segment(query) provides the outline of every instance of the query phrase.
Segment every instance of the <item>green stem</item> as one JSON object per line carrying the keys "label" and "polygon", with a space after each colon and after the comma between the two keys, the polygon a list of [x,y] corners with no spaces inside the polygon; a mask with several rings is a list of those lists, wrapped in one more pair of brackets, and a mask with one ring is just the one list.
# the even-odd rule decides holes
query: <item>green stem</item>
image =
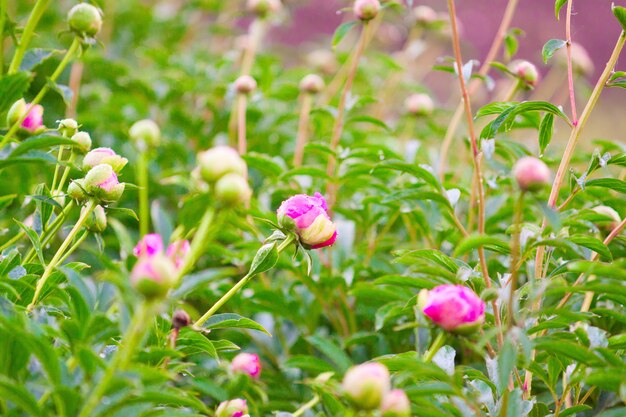
{"label": "green stem", "polygon": [[150,218],[149,209],[149,200],[148,177],[148,154],[147,149],[139,153],[139,157],[137,163],[137,177],[138,185],[139,207],[140,231],[140,236],[145,236],[149,231]]}
{"label": "green stem", "polygon": [[47,266],[41,278],[38,280],[33,298],[27,309],[28,311],[32,311],[40,295],[47,280],[64,255],[67,249],[75,238],[85,222],[94,209],[96,205],[95,201],[89,201],[85,207],[85,209],[64,241],[55,254],[53,258]]}
{"label": "green stem", "polygon": [[18,71],[23,58],[38,23],[50,2],[50,0],[37,0],[37,1],[31,13],[22,33],[19,44],[14,54],[8,70],[8,74],[12,74]]}
{"label": "green stem", "polygon": [[190,250],[184,261],[184,262],[179,271],[175,286],[179,284],[183,277],[193,266],[199,257],[206,243],[214,216],[215,213],[213,209],[209,208],[203,216],[190,246]]}
{"label": "green stem", "polygon": [[145,334],[150,326],[148,324],[155,312],[157,304],[151,301],[146,301],[139,306],[138,310],[133,314],[132,319],[124,335],[121,340],[122,343],[114,355],[102,378],[87,398],[81,411],[78,417],[90,417],[94,415],[93,411],[100,402],[102,397],[106,392],[112,379],[117,371],[125,371],[132,359],[136,350],[141,344]]}
{"label": "green stem", "polygon": [[439,349],[444,345],[446,336],[445,332],[441,331],[433,342],[431,346],[428,351],[424,354],[423,361],[427,363],[432,361],[433,358]]}
{"label": "green stem", "polygon": [[[74,206],[74,200],[70,200],[63,210],[48,227],[43,233],[40,237],[41,245],[42,248],[46,246],[52,239],[55,235],[58,230],[62,225],[64,220],[69,212]],[[36,252],[34,248],[31,248],[27,255],[24,259],[24,263],[28,263],[36,256]]]}
{"label": "green stem", "polygon": [[89,231],[85,230],[81,236],[76,240],[74,244],[70,247],[59,261],[59,264],[61,264],[75,251],[88,236],[89,235]]}
{"label": "green stem", "polygon": [[[59,183],[56,188],[56,192],[61,192],[63,189],[69,175],[69,173],[71,169],[71,164],[75,161],[76,157],[76,153],[72,152],[69,159],[68,158],[67,164],[64,171],[62,175]],[[55,195],[54,190],[53,192],[53,198]]]}
{"label": "green stem", "polygon": [[298,417],[302,415],[309,409],[313,407],[320,402],[320,397],[316,394],[310,401],[304,404],[297,410],[291,415],[294,417]]}
{"label": "green stem", "polygon": [[[48,81],[31,102],[30,105],[33,106],[39,103],[48,92],[51,84],[55,82],[69,63],[71,59],[80,47],[80,39],[76,37],[57,68],[51,76]],[[0,143],[0,148],[7,144],[12,137],[17,131],[28,114],[26,111],[11,127],[3,139]]]}
{"label": "green stem", "polygon": [[0,76],[4,74],[4,31],[6,19],[7,7],[7,0],[0,0]]}
{"label": "green stem", "polygon": [[515,322],[514,317],[514,297],[517,285],[519,270],[518,265],[521,255],[521,244],[520,240],[523,214],[524,198],[525,192],[521,191],[515,203],[514,209],[513,230],[511,245],[511,249],[512,255],[511,259],[510,286],[510,291],[508,303],[508,328],[511,329]]}
{"label": "green stem", "polygon": [[[242,288],[257,274],[252,274],[248,273],[214,304],[207,312],[194,323],[194,327],[200,327],[212,316]],[[278,246],[277,250],[279,254],[290,244],[295,240],[294,235],[290,235]]]}
{"label": "green stem", "polygon": [[65,147],[62,145],[60,145],[57,154],[57,160],[53,177],[51,188],[52,195],[54,196],[54,192],[56,188],[57,184],[58,177],[59,177],[62,158]]}

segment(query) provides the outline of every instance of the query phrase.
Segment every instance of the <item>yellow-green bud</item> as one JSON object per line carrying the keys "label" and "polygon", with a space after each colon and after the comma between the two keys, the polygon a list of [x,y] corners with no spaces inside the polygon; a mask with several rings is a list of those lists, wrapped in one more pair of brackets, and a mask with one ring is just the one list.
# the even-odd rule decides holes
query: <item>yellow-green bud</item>
{"label": "yellow-green bud", "polygon": [[79,201],[77,202],[82,202],[86,200],[87,196],[85,192],[86,188],[84,179],[73,180],[68,186],[67,193],[72,199]]}
{"label": "yellow-green bud", "polygon": [[215,185],[215,195],[218,200],[225,205],[232,206],[243,203],[248,201],[251,195],[251,190],[245,178],[238,174],[233,173],[229,173],[220,178]]}
{"label": "yellow-green bud", "polygon": [[144,143],[149,146],[153,147],[159,145],[161,137],[161,133],[158,125],[152,120],[147,119],[136,121],[132,126],[129,131],[129,135],[132,140],[138,143]]}
{"label": "yellow-green bud", "polygon": [[69,118],[58,121],[59,126],[57,130],[65,137],[70,138],[77,133],[78,128],[78,124],[76,120]]}
{"label": "yellow-green bud", "polygon": [[78,145],[73,148],[81,153],[86,153],[90,151],[92,145],[92,141],[90,135],[86,132],[80,132],[75,133],[71,138],[75,143]]}
{"label": "yellow-green bud", "polygon": [[[90,231],[97,233],[101,233],[106,229],[107,225],[107,219],[104,208],[98,204],[87,218],[85,223],[85,227]],[[81,215],[85,212],[85,206],[81,210]]]}
{"label": "yellow-green bud", "polygon": [[102,17],[99,9],[92,5],[87,3],[80,3],[71,8],[68,14],[68,21],[70,29],[80,36],[84,36],[92,38],[96,36],[102,27]]}

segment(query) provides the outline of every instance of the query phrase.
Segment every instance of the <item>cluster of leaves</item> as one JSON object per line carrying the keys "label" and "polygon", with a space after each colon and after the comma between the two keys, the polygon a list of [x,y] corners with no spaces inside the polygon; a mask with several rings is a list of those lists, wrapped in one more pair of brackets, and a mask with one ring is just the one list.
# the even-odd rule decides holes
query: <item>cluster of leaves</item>
{"label": "cluster of leaves", "polygon": [[[316,45],[337,60],[318,67],[306,63],[308,51],[264,43],[251,71],[259,87],[248,99],[246,160],[254,196],[249,208],[219,212],[195,268],[171,294],[155,321],[145,323],[149,335],[125,372],[117,373],[95,415],[180,416],[213,415],[217,403],[238,397],[247,399],[253,415],[289,415],[316,395],[320,400],[306,415],[345,415],[348,403],[342,399],[339,381],[350,366],[374,359],[384,363],[394,375],[394,385],[407,391],[416,417],[626,416],[626,310],[626,240],[621,234],[604,243],[616,223],[592,208],[607,205],[626,217],[625,146],[614,138],[588,141],[574,152],[568,185],[560,190],[558,209],[546,205],[549,189],[522,197],[521,221],[513,224],[520,193],[511,177],[511,166],[523,155],[537,155],[556,171],[565,145],[552,142],[554,130],[577,129],[558,102],[528,100],[533,92],[521,91],[507,102],[495,101],[496,93],[485,88],[487,100],[473,115],[480,126],[485,190],[485,234],[478,234],[475,187],[470,144],[459,135],[443,175],[438,175],[440,145],[452,112],[442,108],[425,118],[407,114],[402,103],[409,93],[429,91],[423,75],[436,67],[452,92],[458,94],[455,70],[428,56],[451,43],[446,24],[417,29],[405,6],[391,2],[370,25],[380,30],[369,42],[347,101],[344,128],[338,150],[329,145],[340,103],[335,86],[343,84],[360,28],[349,13],[333,37]],[[18,98],[32,99],[46,84],[51,89],[42,102],[48,127],[65,117],[65,109],[77,98],[76,118],[98,146],[109,146],[130,160],[122,180],[135,184],[137,152],[128,139],[128,130],[134,121],[151,116],[161,126],[163,141],[148,162],[152,227],[167,243],[172,235],[192,236],[204,213],[217,204],[196,193],[192,175],[198,151],[232,140],[231,114],[236,97],[232,84],[240,71],[243,1],[201,0],[157,3],[130,0],[122,2],[97,2],[106,16],[100,43],[83,52],[79,97],[72,97],[69,68],[55,83],[49,80],[67,45],[65,16],[72,2],[51,2],[18,72],[9,76],[0,67],[0,121]],[[139,232],[135,216],[138,192],[130,187],[109,215],[109,228],[100,235],[86,240],[68,261],[53,272],[34,312],[25,311],[47,262],[64,237],[63,231],[46,245],[39,240],[43,229],[63,208],[47,189],[57,164],[56,149],[73,143],[52,131],[0,149],[0,371],[0,415],[75,416],[103,374],[141,300],[127,281]],[[271,228],[262,219],[273,221],[278,204],[291,195],[325,190],[330,182],[340,189],[331,211],[340,233],[335,247],[313,252],[312,271],[303,259],[283,252],[274,269],[260,274],[201,327],[182,329],[174,347],[170,342],[172,311],[182,307],[197,319],[244,274]],[[501,310],[488,309],[484,332],[450,338],[430,364],[421,359],[437,332],[417,308],[417,292],[447,283],[463,283]],[[328,86],[310,113],[310,133],[303,166],[293,166],[301,78],[312,71],[324,76]],[[11,2],[2,12],[4,45],[13,46],[32,7],[31,2]],[[240,350],[259,353],[264,367],[260,380],[231,373],[227,363]],[[400,30],[409,39],[397,58],[389,58],[385,27]],[[506,66],[515,54],[520,30],[508,32],[502,62],[495,64],[513,84]],[[490,88],[493,79],[474,73],[472,60],[461,69],[464,76]],[[551,39],[542,50],[546,61],[567,42]],[[535,253],[545,250],[544,277],[535,277]],[[296,5],[287,5],[268,25],[281,25]],[[610,76],[607,86],[624,86],[625,71]],[[338,175],[329,175],[326,167],[330,158],[338,162]],[[520,235],[522,248],[515,264],[513,241]],[[533,375],[531,396],[523,382],[526,370]],[[480,270],[479,248],[485,248],[487,271]],[[585,78],[575,82],[580,94],[588,92]],[[515,270],[518,283],[511,300],[511,274]],[[593,292],[592,305],[581,311],[586,294]],[[27,237],[5,246],[22,229]],[[80,178],[78,166],[71,165],[70,178]],[[619,22],[624,23],[623,9],[615,8]],[[556,1],[556,16],[566,1]],[[76,220],[79,210],[74,209],[67,217]],[[489,289],[482,276],[492,277]]]}

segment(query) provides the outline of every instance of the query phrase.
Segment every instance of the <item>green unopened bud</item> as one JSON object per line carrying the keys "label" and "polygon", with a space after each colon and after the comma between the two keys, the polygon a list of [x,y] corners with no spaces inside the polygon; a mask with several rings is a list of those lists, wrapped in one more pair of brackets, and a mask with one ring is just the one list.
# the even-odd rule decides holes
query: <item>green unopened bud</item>
{"label": "green unopened bud", "polygon": [[[90,231],[97,233],[101,233],[106,229],[107,225],[107,219],[104,208],[98,204],[87,218],[85,223],[85,227]],[[86,208],[84,206],[81,210],[81,215],[83,214]]]}
{"label": "green unopened bud", "polygon": [[381,6],[379,0],[356,0],[353,7],[354,13],[358,19],[364,21],[368,21],[374,19],[378,14],[380,10]]}
{"label": "green unopened bud", "polygon": [[161,137],[161,133],[158,125],[152,120],[148,119],[144,119],[136,122],[132,125],[129,131],[129,135],[131,139],[137,143],[141,144],[142,143],[152,147],[158,146],[160,142]]}
{"label": "green unopened bud", "polygon": [[87,3],[80,3],[71,8],[68,14],[68,22],[70,29],[80,36],[94,38],[98,33],[102,26],[102,17],[99,9],[94,6]]}
{"label": "green unopened bud", "polygon": [[65,138],[70,138],[77,133],[78,128],[78,124],[76,120],[69,118],[58,121],[59,125],[57,129]]}
{"label": "green unopened bud", "polygon": [[93,196],[104,202],[111,202],[119,200],[125,188],[125,183],[119,183],[116,173],[110,165],[106,164],[100,164],[90,170],[85,177],[85,185],[88,193]]}
{"label": "green unopened bud", "polygon": [[281,0],[248,0],[247,5],[247,10],[252,13],[260,17],[266,17],[271,14],[276,13],[281,7]]}
{"label": "green unopened bud", "polygon": [[72,141],[76,142],[77,146],[73,149],[81,153],[86,153],[90,151],[92,145],[92,141],[90,135],[86,132],[78,132],[71,137]]}
{"label": "green unopened bud", "polygon": [[197,158],[198,164],[202,178],[209,183],[213,183],[223,176],[229,173],[235,173],[244,176],[247,170],[246,163],[235,150],[227,146],[218,146],[199,153]]}
{"label": "green unopened bud", "polygon": [[215,195],[218,200],[225,205],[232,206],[243,203],[248,201],[251,195],[251,190],[245,178],[238,174],[231,173],[225,175],[216,182],[215,187]]}
{"label": "green unopened bud", "polygon": [[13,104],[10,108],[7,114],[7,124],[9,127],[12,126],[19,121],[26,111],[27,109],[27,105],[24,99],[20,99]]}
{"label": "green unopened bud", "polygon": [[87,199],[86,188],[84,179],[79,179],[73,181],[68,185],[67,194],[73,199],[79,202],[83,202]]}

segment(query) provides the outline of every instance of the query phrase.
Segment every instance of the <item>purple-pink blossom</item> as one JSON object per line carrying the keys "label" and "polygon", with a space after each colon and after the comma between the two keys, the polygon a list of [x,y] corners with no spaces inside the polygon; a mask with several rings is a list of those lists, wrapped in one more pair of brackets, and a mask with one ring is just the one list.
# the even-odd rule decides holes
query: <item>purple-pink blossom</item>
{"label": "purple-pink blossom", "polygon": [[236,373],[243,373],[247,374],[253,378],[259,378],[261,371],[261,364],[258,355],[254,354],[246,353],[240,353],[232,360],[231,365],[231,370]]}
{"label": "purple-pink blossom", "polygon": [[44,110],[42,106],[38,104],[37,105],[27,104],[27,114],[22,122],[21,127],[32,132],[36,131],[38,129],[43,126],[43,112]]}
{"label": "purple-pink blossom", "polygon": [[180,268],[183,264],[186,257],[190,250],[190,242],[187,240],[180,240],[172,243],[167,247],[166,254],[175,264],[176,268]]}
{"label": "purple-pink blossom", "polygon": [[145,256],[150,257],[162,252],[164,247],[163,242],[162,236],[156,233],[152,233],[144,236],[135,247],[133,250],[133,254],[137,257]]}
{"label": "purple-pink blossom", "polygon": [[436,324],[446,330],[452,331],[460,328],[482,323],[485,316],[485,302],[469,288],[462,285],[445,284],[436,287],[431,290],[424,293],[421,307],[424,314],[428,317]]}
{"label": "purple-pink blossom", "polygon": [[283,202],[277,211],[278,219],[280,225],[288,229],[294,229],[300,238],[301,243],[311,249],[319,248],[332,245],[336,241],[337,235],[336,225],[331,220],[327,212],[328,208],[325,199],[321,194],[316,192],[313,197],[303,194],[299,194],[292,197]]}

